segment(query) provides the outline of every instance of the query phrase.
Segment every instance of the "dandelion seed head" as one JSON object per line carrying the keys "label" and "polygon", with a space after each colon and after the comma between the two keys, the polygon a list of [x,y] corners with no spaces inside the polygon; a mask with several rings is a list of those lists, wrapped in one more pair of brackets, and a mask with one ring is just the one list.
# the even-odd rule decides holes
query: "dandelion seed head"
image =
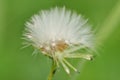
{"label": "dandelion seed head", "polygon": [[[39,12],[39,14],[34,15],[31,19],[31,20],[26,23],[26,33],[24,35],[27,41],[36,48],[41,50],[43,54],[47,54],[48,55],[54,59],[56,59],[60,61],[61,60],[64,58],[64,55],[60,55],[58,54],[57,56],[57,52],[65,53],[64,52],[65,50],[71,47],[76,45],[80,46],[82,45],[86,47],[91,48],[93,47],[93,35],[91,30],[91,26],[86,22],[89,20],[84,19],[82,16],[77,14],[77,13],[69,11],[71,10],[66,10],[65,7],[61,8],[56,8],[58,7],[47,10],[43,10]],[[68,67],[67,69],[65,65],[62,61],[63,66],[66,70],[68,74],[69,72]],[[91,58],[88,55],[83,57]],[[69,54],[68,52],[67,56]],[[60,57],[62,56],[62,58]]]}

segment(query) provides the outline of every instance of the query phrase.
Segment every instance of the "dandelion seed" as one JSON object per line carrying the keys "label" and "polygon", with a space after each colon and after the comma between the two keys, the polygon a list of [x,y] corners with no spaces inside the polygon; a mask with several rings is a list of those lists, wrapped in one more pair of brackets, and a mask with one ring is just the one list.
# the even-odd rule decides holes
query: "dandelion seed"
{"label": "dandelion seed", "polygon": [[25,38],[29,44],[41,51],[43,54],[49,57],[51,57],[55,64],[57,64],[57,66],[58,68],[60,63],[61,64],[67,73],[70,74],[70,70],[69,68],[73,69],[74,71],[78,72],[78,70],[71,65],[66,59],[67,58],[82,58],[87,60],[91,60],[93,56],[90,54],[85,54],[81,52],[76,52],[78,49],[79,51],[82,49],[90,50],[94,47],[93,40],[93,34],[91,30],[91,26],[88,25],[87,20],[86,20],[80,15],[78,15],[74,12],[69,11],[71,10],[66,10],[64,6],[64,8],[56,8],[58,7],[47,10],[40,11],[40,13],[33,16],[30,21],[26,23],[26,33],[24,34]]}

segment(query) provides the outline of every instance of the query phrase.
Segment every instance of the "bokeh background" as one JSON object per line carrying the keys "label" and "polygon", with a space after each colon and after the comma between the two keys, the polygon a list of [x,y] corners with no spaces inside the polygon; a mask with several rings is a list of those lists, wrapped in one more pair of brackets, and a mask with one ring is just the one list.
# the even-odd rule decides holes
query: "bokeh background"
{"label": "bokeh background", "polygon": [[85,17],[89,19],[89,23],[93,25],[93,29],[96,30],[96,42],[94,43],[101,45],[97,45],[97,50],[98,54],[94,60],[92,61],[88,61],[83,64],[78,64],[80,63],[84,63],[80,60],[80,62],[76,64],[76,60],[70,61],[80,70],[80,74],[74,72],[70,73],[73,75],[69,76],[64,72],[64,71],[62,67],[59,69],[55,75],[53,80],[120,80],[120,1],[118,0],[0,0],[0,80],[47,80],[47,77],[49,73],[51,65],[51,61],[47,58],[41,54],[38,54],[34,56],[32,56],[33,49],[34,48],[30,47],[23,49],[21,49],[23,40],[21,39],[24,31],[25,25],[24,25],[27,20],[29,20],[32,15],[37,13],[41,10],[44,9],[48,9],[52,7],[59,6],[59,7],[66,6],[66,8],[75,11],[79,14],[81,14]]}

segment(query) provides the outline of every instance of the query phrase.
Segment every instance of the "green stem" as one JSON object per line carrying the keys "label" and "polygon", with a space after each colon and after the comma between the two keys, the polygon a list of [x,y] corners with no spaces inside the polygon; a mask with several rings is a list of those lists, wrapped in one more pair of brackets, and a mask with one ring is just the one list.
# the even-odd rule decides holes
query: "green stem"
{"label": "green stem", "polygon": [[48,80],[52,80],[53,77],[56,71],[56,64],[54,62],[53,60],[51,70],[48,76]]}
{"label": "green stem", "polygon": [[98,45],[99,43],[97,42],[103,43],[104,43],[104,42],[110,35],[118,26],[117,26],[120,20],[120,0],[119,0],[116,5],[111,11],[111,12],[101,26],[101,29],[98,31],[97,36],[97,41],[96,39],[97,43]]}

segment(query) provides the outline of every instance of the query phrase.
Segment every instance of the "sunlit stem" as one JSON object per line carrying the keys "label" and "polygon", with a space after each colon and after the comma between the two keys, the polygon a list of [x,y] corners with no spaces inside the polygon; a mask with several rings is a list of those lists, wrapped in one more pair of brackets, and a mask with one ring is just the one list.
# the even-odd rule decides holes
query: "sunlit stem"
{"label": "sunlit stem", "polygon": [[119,24],[120,18],[120,1],[118,1],[116,5],[111,11],[111,12],[105,20],[101,26],[101,30],[100,28],[97,34],[97,41],[96,39],[97,44],[102,43],[109,37],[112,32],[116,29],[118,24]]}
{"label": "sunlit stem", "polygon": [[76,68],[71,65],[67,60],[63,59],[64,62],[71,68],[76,72],[79,72]]}
{"label": "sunlit stem", "polygon": [[56,67],[57,67],[55,63],[53,62],[55,61],[53,61],[50,73],[49,72],[48,80],[52,80],[53,77],[56,71]]}
{"label": "sunlit stem", "polygon": [[82,58],[88,60],[92,60],[93,59],[93,55],[89,54],[80,54],[74,53],[76,54],[69,54],[64,56],[67,58]]}

